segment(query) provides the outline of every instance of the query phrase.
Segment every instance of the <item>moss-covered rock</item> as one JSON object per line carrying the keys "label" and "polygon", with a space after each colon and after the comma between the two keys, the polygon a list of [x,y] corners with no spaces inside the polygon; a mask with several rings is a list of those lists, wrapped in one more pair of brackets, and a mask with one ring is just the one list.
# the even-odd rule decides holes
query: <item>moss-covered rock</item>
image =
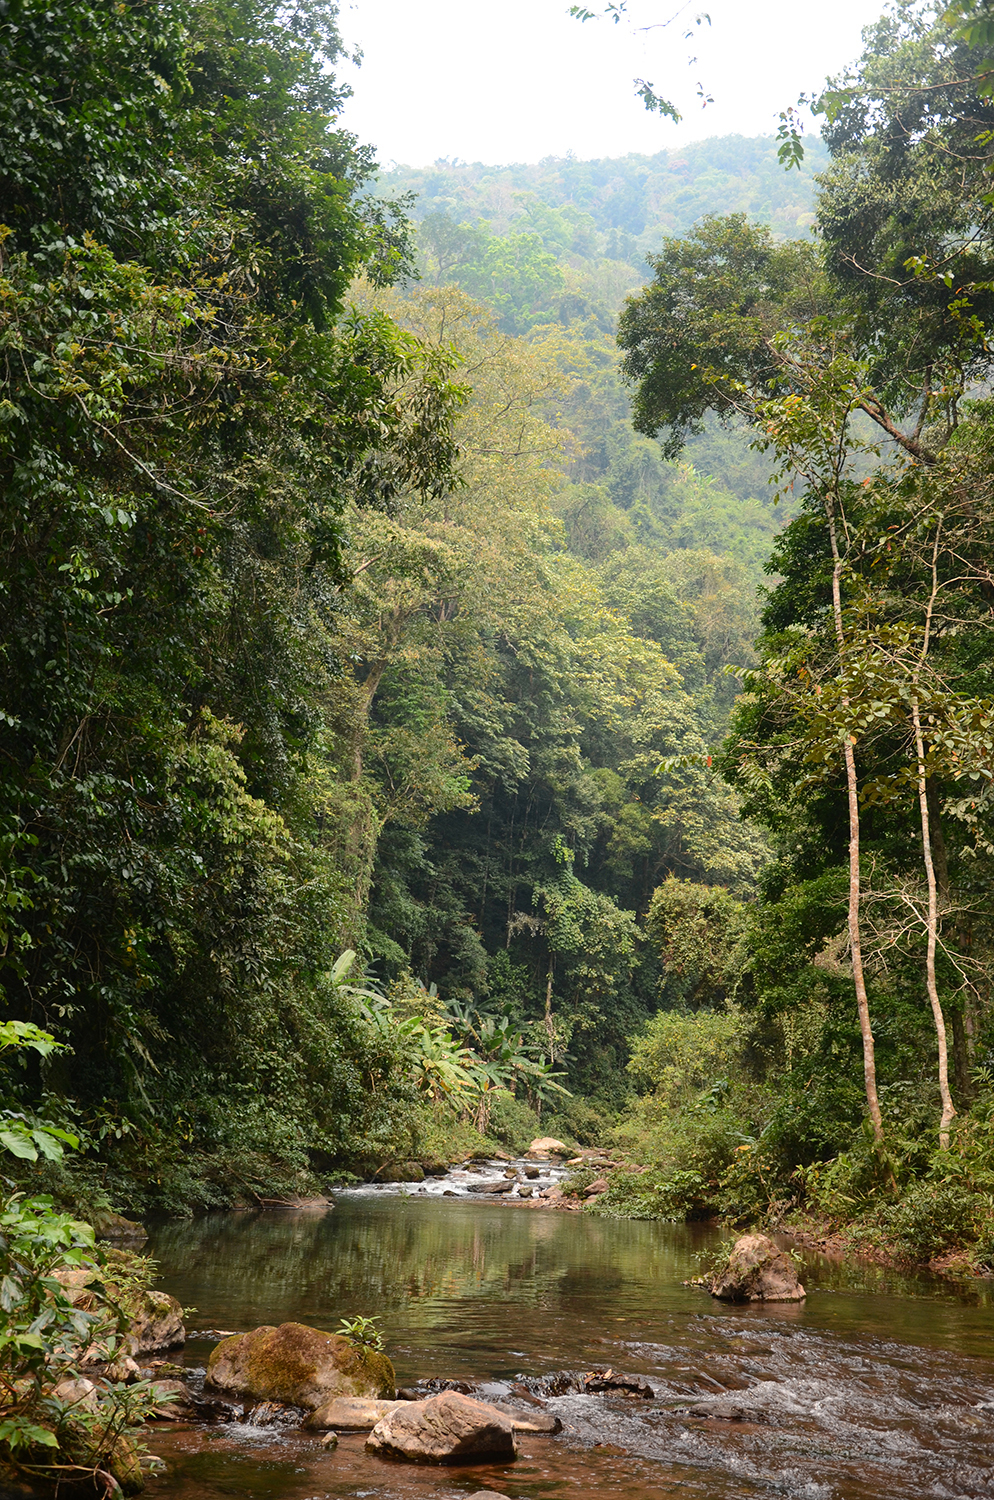
{"label": "moss-covered rock", "polygon": [[98,1240],[137,1245],[143,1244],[148,1238],[148,1232],[144,1225],[107,1210],[99,1210],[90,1214]]}
{"label": "moss-covered rock", "polygon": [[314,1410],[336,1396],[393,1398],[395,1394],[395,1372],[389,1359],[381,1353],[351,1343],[348,1339],[292,1322],[278,1326],[263,1326],[245,1334],[231,1336],[217,1345],[209,1359],[207,1386],[234,1396],[258,1401],[271,1400]]}
{"label": "moss-covered rock", "polygon": [[395,1163],[380,1170],[377,1174],[377,1180],[383,1183],[389,1184],[415,1182],[424,1182],[425,1172],[423,1167],[420,1163],[409,1161],[399,1163]]}
{"label": "moss-covered rock", "polygon": [[186,1337],[181,1304],[171,1295],[155,1289],[142,1289],[125,1296],[124,1305],[130,1319],[134,1353],[143,1353],[158,1349],[176,1347],[184,1344]]}

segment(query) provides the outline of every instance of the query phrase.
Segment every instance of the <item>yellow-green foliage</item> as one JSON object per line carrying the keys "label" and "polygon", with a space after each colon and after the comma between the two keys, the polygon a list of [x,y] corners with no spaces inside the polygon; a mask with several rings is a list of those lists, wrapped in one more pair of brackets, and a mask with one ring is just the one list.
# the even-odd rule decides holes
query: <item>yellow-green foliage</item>
{"label": "yellow-green foliage", "polygon": [[726,1079],[740,1059],[745,1039],[745,1022],[736,1010],[718,1012],[702,1011],[692,1013],[660,1012],[648,1022],[642,1034],[634,1040],[629,1070],[643,1088],[649,1089],[656,1107],[652,1112],[658,1116],[662,1109],[670,1110],[690,1101],[696,1093]]}
{"label": "yellow-green foliage", "polygon": [[744,942],[747,908],[724,888],[669,877],[654,891],[647,918],[647,930],[660,955],[667,998],[698,1006],[719,1006],[734,993],[745,962]]}

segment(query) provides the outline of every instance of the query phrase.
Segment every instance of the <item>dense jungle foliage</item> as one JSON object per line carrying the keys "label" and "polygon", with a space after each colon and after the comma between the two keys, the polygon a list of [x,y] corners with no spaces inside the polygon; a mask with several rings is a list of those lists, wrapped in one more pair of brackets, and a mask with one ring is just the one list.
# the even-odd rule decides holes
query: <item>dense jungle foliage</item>
{"label": "dense jungle foliage", "polygon": [[[775,141],[720,140],[651,158],[377,173],[369,151],[339,127],[337,7],[323,0],[174,0],[107,7],[11,0],[0,11],[0,459],[4,545],[0,721],[1,953],[6,1019],[35,1029],[6,1065],[1,1139],[19,1176],[88,1211],[222,1203],[553,1132],[624,1147],[641,1171],[617,1171],[600,1212],[778,1218],[806,1209],[866,1223],[919,1257],[967,1243],[978,1260],[994,1257],[990,970],[991,704],[990,115],[988,6],[964,3],[945,19],[901,3],[867,34],[865,57],[823,97],[824,130],[799,174],[781,171]],[[55,1127],[80,1143],[68,1166]]]}

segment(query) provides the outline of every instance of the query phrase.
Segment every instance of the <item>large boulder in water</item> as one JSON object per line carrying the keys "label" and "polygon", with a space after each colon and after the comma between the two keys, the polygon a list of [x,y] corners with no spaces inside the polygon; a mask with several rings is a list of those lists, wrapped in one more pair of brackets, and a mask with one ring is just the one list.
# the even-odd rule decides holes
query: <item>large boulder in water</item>
{"label": "large boulder in water", "polygon": [[772,1302],[793,1302],[803,1300],[806,1295],[793,1260],[765,1235],[751,1234],[737,1240],[730,1253],[726,1264],[713,1279],[710,1289],[712,1295],[721,1300],[737,1302],[765,1301]]}
{"label": "large boulder in water", "polygon": [[445,1391],[439,1395],[399,1407],[378,1422],[366,1442],[367,1451],[382,1457],[425,1463],[504,1461],[516,1458],[517,1448],[511,1418],[497,1408],[453,1391]]}
{"label": "large boulder in water", "polygon": [[142,1289],[131,1298],[124,1301],[131,1320],[132,1353],[144,1353],[184,1345],[186,1338],[182,1306],[175,1297],[156,1289]]}
{"label": "large boulder in water", "polygon": [[206,1383],[210,1388],[244,1399],[279,1402],[313,1411],[337,1396],[393,1398],[395,1391],[395,1374],[390,1360],[383,1354],[355,1344],[340,1335],[330,1334],[291,1321],[276,1327],[267,1325],[223,1340],[211,1353]]}
{"label": "large boulder in water", "polygon": [[560,1140],[550,1137],[540,1137],[532,1141],[526,1154],[530,1157],[539,1157],[544,1158],[552,1155],[567,1156],[570,1149]]}

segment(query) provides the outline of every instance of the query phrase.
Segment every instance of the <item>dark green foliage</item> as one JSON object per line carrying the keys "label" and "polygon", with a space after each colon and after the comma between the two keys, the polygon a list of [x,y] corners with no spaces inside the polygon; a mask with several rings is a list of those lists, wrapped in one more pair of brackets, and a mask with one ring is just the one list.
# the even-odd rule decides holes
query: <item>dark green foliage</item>
{"label": "dark green foliage", "polygon": [[[348,926],[348,873],[314,819],[322,800],[314,765],[321,684],[330,669],[312,630],[342,584],[340,516],[347,499],[386,504],[399,487],[437,491],[452,463],[450,417],[459,397],[446,367],[385,317],[338,319],[347,282],[363,268],[379,281],[403,263],[403,246],[386,217],[354,192],[370,161],[332,122],[342,96],[325,65],[338,54],[334,6],[178,3],[165,6],[7,6],[0,21],[0,94],[0,198],[3,547],[0,813],[9,851],[3,981],[11,1015],[42,1020],[73,1045],[72,1070],[54,1060],[49,1085],[72,1092],[90,1134],[97,1117],[119,1118],[132,1162],[159,1154],[163,1181],[186,1149],[203,1159],[238,1138],[242,1150],[307,1166],[306,1147],[359,1150],[367,1063],[357,1022],[337,1013],[321,986]],[[173,1204],[190,1194],[162,1188]]]}

